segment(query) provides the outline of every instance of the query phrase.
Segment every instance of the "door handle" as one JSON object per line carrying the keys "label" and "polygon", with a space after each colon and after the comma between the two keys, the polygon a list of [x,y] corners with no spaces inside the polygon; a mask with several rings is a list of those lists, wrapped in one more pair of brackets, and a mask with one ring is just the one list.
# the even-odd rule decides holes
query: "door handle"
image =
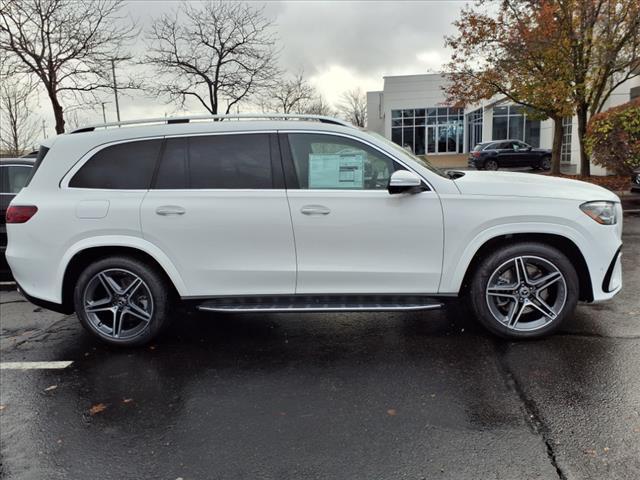
{"label": "door handle", "polygon": [[301,213],[305,215],[328,215],[331,210],[325,206],[319,205],[306,205],[301,208]]}
{"label": "door handle", "polygon": [[174,215],[182,215],[186,213],[186,211],[183,207],[179,206],[171,205],[161,206],[156,208],[156,214],[163,216]]}

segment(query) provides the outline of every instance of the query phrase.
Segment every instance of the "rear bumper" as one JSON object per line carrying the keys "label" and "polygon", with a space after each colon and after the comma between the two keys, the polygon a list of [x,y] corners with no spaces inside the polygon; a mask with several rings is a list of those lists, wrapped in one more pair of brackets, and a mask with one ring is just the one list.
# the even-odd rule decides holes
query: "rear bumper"
{"label": "rear bumper", "polygon": [[31,303],[37,306],[60,313],[66,314],[70,314],[74,312],[73,308],[66,307],[61,304],[56,303],[44,300],[34,297],[30,295],[17,283],[18,290],[21,295]]}

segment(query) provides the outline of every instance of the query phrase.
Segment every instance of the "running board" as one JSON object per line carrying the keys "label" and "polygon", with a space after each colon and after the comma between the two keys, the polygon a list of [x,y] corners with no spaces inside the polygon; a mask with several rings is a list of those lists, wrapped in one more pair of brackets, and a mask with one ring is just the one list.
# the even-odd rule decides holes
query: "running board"
{"label": "running board", "polygon": [[197,306],[198,310],[204,311],[233,313],[288,312],[344,312],[371,311],[375,312],[384,311],[416,311],[438,309],[442,307],[442,303],[432,298],[416,296],[357,296],[289,296],[234,298],[224,298],[208,300]]}

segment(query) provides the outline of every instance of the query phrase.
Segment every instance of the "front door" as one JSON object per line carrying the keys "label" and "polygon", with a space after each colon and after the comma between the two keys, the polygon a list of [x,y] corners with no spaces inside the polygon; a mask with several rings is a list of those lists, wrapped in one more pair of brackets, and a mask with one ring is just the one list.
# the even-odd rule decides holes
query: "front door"
{"label": "front door", "polygon": [[287,191],[294,228],[298,267],[296,294],[414,293],[437,293],[440,279],[443,245],[443,221],[439,198],[433,190],[412,194],[390,195],[387,190],[390,175],[394,170],[406,168],[380,151],[353,138],[331,134],[309,133],[290,133],[280,137],[288,178]]}
{"label": "front door", "polygon": [[293,294],[295,289],[295,251],[290,214],[282,177],[280,158],[276,134],[225,134],[167,138],[154,184],[145,197],[141,209],[141,223],[144,237],[163,251],[177,268],[191,296],[259,295],[264,294]]}

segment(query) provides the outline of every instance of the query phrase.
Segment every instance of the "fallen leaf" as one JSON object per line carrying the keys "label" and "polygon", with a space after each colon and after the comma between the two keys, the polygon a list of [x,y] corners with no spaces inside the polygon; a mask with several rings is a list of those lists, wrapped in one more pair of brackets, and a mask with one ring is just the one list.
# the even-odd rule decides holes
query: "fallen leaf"
{"label": "fallen leaf", "polygon": [[153,345],[151,345],[150,347],[149,345],[149,350],[154,350],[157,348]]}
{"label": "fallen leaf", "polygon": [[121,401],[126,404],[127,403],[129,403],[133,401],[133,399],[131,398],[126,398]]}
{"label": "fallen leaf", "polygon": [[106,410],[107,406],[103,403],[99,403],[94,405],[89,409],[89,413],[92,415],[94,415],[103,411]]}
{"label": "fallen leaf", "polygon": [[0,405],[0,411],[4,410],[6,406],[4,405]]}
{"label": "fallen leaf", "polygon": [[397,413],[396,409],[388,409],[387,412],[388,415],[391,416],[395,416]]}
{"label": "fallen leaf", "polygon": [[56,389],[57,387],[57,385],[52,385],[44,389],[45,392],[51,391]]}

